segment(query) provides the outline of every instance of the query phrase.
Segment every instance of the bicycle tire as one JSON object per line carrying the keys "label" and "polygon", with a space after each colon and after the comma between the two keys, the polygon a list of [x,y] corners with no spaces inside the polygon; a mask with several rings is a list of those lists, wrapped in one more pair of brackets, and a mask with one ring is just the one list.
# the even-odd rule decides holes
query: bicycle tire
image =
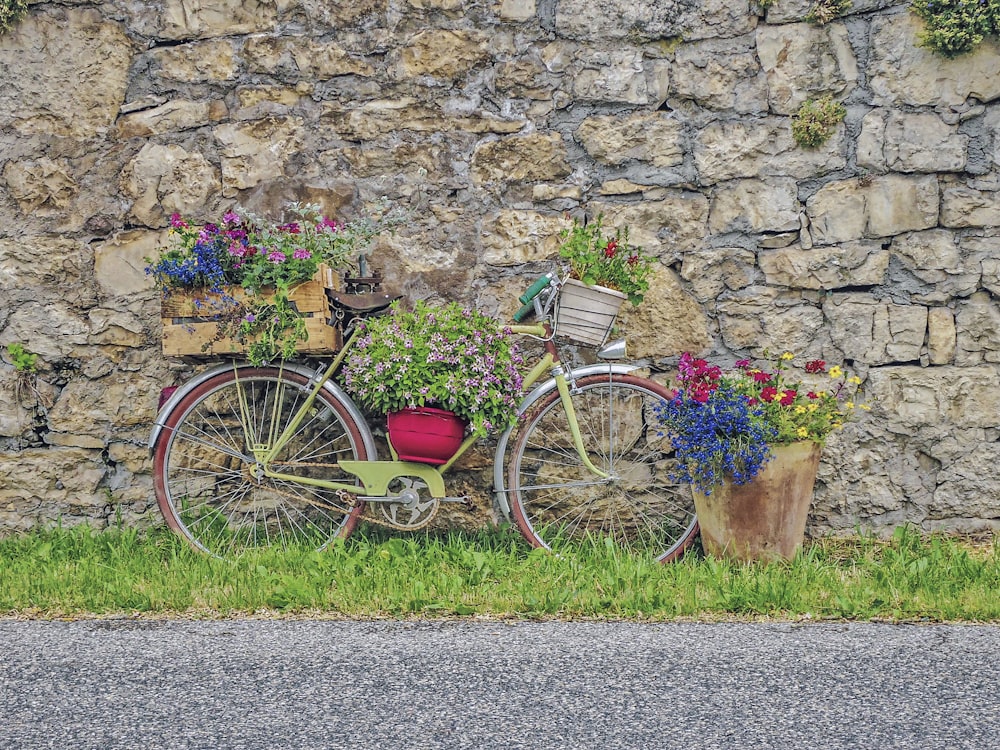
{"label": "bicycle tire", "polygon": [[588,455],[596,467],[612,476],[604,480],[588,470],[574,447],[559,393],[554,391],[529,410],[514,440],[507,473],[511,512],[518,529],[534,548],[559,549],[561,545],[605,538],[616,545],[663,562],[675,561],[692,545],[699,531],[690,486],[671,481],[672,448],[656,422],[654,408],[669,397],[669,391],[654,381],[630,375],[602,374],[578,378],[571,397]]}
{"label": "bicycle tire", "polygon": [[[311,391],[309,379],[301,374],[272,367],[243,367],[224,370],[193,389],[163,419],[163,430],[153,449],[155,495],[161,512],[169,526],[195,548],[217,557],[233,556],[255,547],[306,545],[321,551],[335,538],[347,538],[357,525],[364,508],[360,502],[352,508],[331,490],[263,477],[247,445],[264,443],[280,433]],[[300,476],[356,483],[354,478],[335,468],[338,460],[368,460],[362,429],[336,395],[322,389],[296,433],[270,464],[275,470]],[[240,391],[245,394],[248,419],[241,416]]]}

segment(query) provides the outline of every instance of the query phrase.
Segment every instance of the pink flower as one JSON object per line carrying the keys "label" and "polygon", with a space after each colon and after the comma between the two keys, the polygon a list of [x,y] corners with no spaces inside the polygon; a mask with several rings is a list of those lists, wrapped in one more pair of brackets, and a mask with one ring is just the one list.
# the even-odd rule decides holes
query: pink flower
{"label": "pink flower", "polygon": [[742,359],[735,362],[735,366],[740,369],[747,369],[750,365],[750,359]]}
{"label": "pink flower", "polygon": [[170,217],[170,224],[172,228],[178,229],[183,228],[187,228],[188,224],[182,220],[179,213],[173,213]]}
{"label": "pink flower", "polygon": [[266,256],[268,260],[276,264],[284,262],[286,259],[286,255],[279,251],[273,250]]}
{"label": "pink flower", "polygon": [[765,383],[770,382],[772,378],[771,374],[760,371],[756,371],[750,374],[754,381],[760,383]]}
{"label": "pink flower", "polygon": [[279,226],[278,229],[287,232],[291,234],[296,234],[300,233],[300,227],[298,223],[294,222],[292,222]]}
{"label": "pink flower", "polygon": [[231,211],[224,214],[223,219],[224,223],[229,224],[237,224],[240,222],[240,218],[238,214]]}
{"label": "pink flower", "polygon": [[302,260],[307,259],[311,257],[311,253],[307,250],[303,248],[297,248],[293,253],[293,258],[298,260]]}
{"label": "pink flower", "polygon": [[797,391],[789,389],[783,391],[783,394],[780,400],[780,404],[784,406],[788,406],[792,404],[797,396]]}

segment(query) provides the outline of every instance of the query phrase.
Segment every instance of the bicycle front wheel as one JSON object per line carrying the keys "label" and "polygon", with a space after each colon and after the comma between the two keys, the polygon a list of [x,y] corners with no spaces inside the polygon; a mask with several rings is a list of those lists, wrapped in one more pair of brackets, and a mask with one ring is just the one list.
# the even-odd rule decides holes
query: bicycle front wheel
{"label": "bicycle front wheel", "polygon": [[[247,549],[268,545],[305,545],[322,550],[333,539],[351,534],[364,508],[359,504],[353,506],[333,490],[294,481],[267,478],[254,456],[254,447],[271,446],[297,413],[311,390],[308,377],[272,367],[228,369],[210,378],[187,395],[166,415],[163,431],[154,448],[154,486],[159,507],[167,523],[197,549],[219,557],[235,555]],[[274,471],[302,478],[356,483],[336,466],[340,460],[368,460],[362,431],[346,406],[334,395],[322,389],[292,436],[269,465]]]}
{"label": "bicycle front wheel", "polygon": [[651,380],[629,375],[589,375],[577,380],[571,398],[588,458],[606,477],[597,476],[586,467],[574,445],[566,413],[558,392],[551,393],[529,410],[515,439],[507,472],[511,511],[519,530],[533,546],[555,549],[562,544],[600,539],[664,562],[676,559],[694,542],[698,529],[690,486],[670,481],[672,459],[670,442],[656,423],[655,407],[669,398],[668,390]]}

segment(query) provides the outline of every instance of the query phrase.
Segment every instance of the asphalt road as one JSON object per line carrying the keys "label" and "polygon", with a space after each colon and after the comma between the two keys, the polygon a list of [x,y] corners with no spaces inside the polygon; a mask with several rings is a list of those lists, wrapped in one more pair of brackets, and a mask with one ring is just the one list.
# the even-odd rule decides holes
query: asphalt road
{"label": "asphalt road", "polygon": [[102,620],[63,622],[0,621],[0,746],[1,750],[187,748],[225,749],[290,748],[551,748],[989,748],[1000,747],[1000,627],[855,624],[696,624],[395,622]]}

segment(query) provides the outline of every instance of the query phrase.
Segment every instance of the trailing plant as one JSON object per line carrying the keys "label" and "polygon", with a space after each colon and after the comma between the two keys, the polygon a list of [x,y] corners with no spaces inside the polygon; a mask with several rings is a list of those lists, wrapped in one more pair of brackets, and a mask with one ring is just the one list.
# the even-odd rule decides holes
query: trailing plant
{"label": "trailing plant", "polygon": [[27,0],[0,0],[0,35],[11,29],[27,13]]}
{"label": "trailing plant", "polygon": [[427,406],[449,410],[468,421],[473,434],[479,435],[502,430],[514,423],[522,389],[522,378],[518,370],[523,361],[507,330],[496,319],[454,303],[439,307],[419,300],[412,310],[404,310],[397,302],[389,315],[369,319],[360,324],[360,335],[347,359],[343,373],[345,389],[363,406],[376,413],[386,414],[408,408]]}
{"label": "trailing plant", "polygon": [[569,261],[572,277],[588,285],[598,285],[617,290],[625,294],[633,305],[640,305],[649,286],[649,278],[652,268],[652,259],[643,254],[641,247],[632,247],[629,242],[629,230],[627,226],[615,229],[613,234],[604,234],[603,215],[599,215],[592,221],[585,223],[575,220],[572,227],[561,232],[559,236],[562,241],[559,250],[560,256]]}
{"label": "trailing plant", "polygon": [[1000,0],[912,0],[910,10],[925,22],[925,27],[920,36],[920,44],[950,59],[974,50],[987,36],[1000,34]]}
{"label": "trailing plant", "polygon": [[811,7],[805,18],[806,21],[819,25],[824,25],[829,22],[842,15],[852,7],[852,0],[817,0]]}
{"label": "trailing plant", "polygon": [[849,375],[839,366],[828,368],[822,359],[805,363],[803,382],[789,379],[787,369],[794,356],[788,352],[765,369],[753,365],[750,360],[739,360],[734,370],[725,372],[719,367],[685,353],[681,358],[678,369],[678,387],[672,399],[658,408],[659,420],[674,447],[678,460],[678,480],[690,483],[706,494],[727,478],[737,484],[744,484],[756,476],[770,457],[770,447],[808,440],[821,444],[855,415],[857,409],[868,410],[867,404],[857,405],[854,394],[861,381],[857,376]]}
{"label": "trailing plant", "polygon": [[836,127],[846,117],[846,108],[828,95],[816,100],[805,100],[792,120],[791,128],[794,141],[804,148],[817,148],[831,137]]}

